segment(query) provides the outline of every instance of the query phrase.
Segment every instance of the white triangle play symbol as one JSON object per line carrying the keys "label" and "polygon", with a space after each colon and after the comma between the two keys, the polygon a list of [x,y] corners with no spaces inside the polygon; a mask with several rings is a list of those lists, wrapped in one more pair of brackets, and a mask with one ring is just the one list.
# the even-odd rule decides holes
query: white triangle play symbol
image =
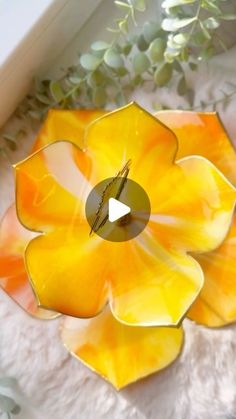
{"label": "white triangle play symbol", "polygon": [[108,208],[108,218],[110,222],[113,222],[117,220],[130,213],[131,211],[130,207],[117,200],[113,198],[111,198],[109,199]]}

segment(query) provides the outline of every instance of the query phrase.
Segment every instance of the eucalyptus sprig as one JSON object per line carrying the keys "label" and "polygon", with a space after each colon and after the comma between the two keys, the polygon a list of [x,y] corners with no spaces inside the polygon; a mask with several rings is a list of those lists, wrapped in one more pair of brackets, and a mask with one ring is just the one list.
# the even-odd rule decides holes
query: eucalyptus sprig
{"label": "eucalyptus sprig", "polygon": [[146,0],[130,0],[124,1],[114,0],[115,6],[124,11],[124,15],[115,21],[115,28],[107,28],[114,33],[114,37],[113,42],[97,41],[92,44],[89,51],[85,54],[79,55],[78,63],[68,68],[60,79],[54,80],[50,80],[36,81],[34,92],[27,97],[18,110],[18,115],[26,114],[35,119],[42,119],[50,108],[76,108],[103,107],[109,102],[114,102],[119,106],[123,105],[126,101],[125,92],[127,87],[130,89],[134,88],[141,81],[135,77],[131,78],[128,63],[133,45],[134,39],[125,35],[128,33],[130,23],[136,24],[136,13],[146,11]]}
{"label": "eucalyptus sprig", "polygon": [[[219,29],[222,22],[236,19],[236,14],[227,14],[225,10],[226,0],[163,0],[161,4],[163,15],[162,23],[153,20],[144,22],[141,26],[137,25],[137,15],[144,14],[148,6],[148,0],[114,0],[114,5],[121,11],[121,15],[108,30],[113,33],[113,40],[109,42],[103,40],[94,42],[87,53],[79,55],[78,62],[66,70],[61,78],[57,79],[36,81],[34,90],[24,101],[17,111],[17,115],[21,117],[42,120],[50,108],[61,108],[65,109],[82,108],[101,108],[110,105],[122,106],[126,103],[132,91],[148,83],[155,89],[170,86],[181,96],[185,95],[189,102],[189,108],[193,105],[193,92],[189,88],[186,81],[186,71],[197,71],[198,62],[210,57],[214,52],[216,45],[222,49],[226,48],[223,41],[219,35]],[[7,134],[3,139],[14,149],[14,138]],[[136,25],[136,35],[130,35],[132,25]]]}
{"label": "eucalyptus sprig", "polygon": [[208,101],[204,100],[201,100],[199,104],[193,107],[193,110],[207,110],[216,111],[219,105],[224,109],[226,109],[226,108],[234,97],[236,97],[236,84],[229,82],[225,84],[231,89],[229,91],[224,89],[220,89],[220,95],[212,100]]}
{"label": "eucalyptus sprig", "polygon": [[[12,419],[12,416],[17,415],[20,413],[20,406],[15,402],[13,398],[6,395],[4,393],[0,392],[0,418],[5,419]],[[2,389],[6,387],[6,388],[10,388],[16,385],[16,381],[14,378],[8,377],[3,377],[5,378],[0,378],[0,388]]]}
{"label": "eucalyptus sprig", "polygon": [[[29,96],[25,103],[28,114],[34,118],[42,118],[50,107],[73,108],[103,107],[113,102],[119,107],[127,102],[127,96],[136,88],[146,83],[153,83],[153,88],[166,86],[174,80],[178,95],[186,95],[189,91],[185,76],[185,62],[189,65],[191,71],[196,70],[198,61],[209,57],[214,51],[216,32],[222,21],[236,19],[236,15],[223,13],[224,0],[163,0],[162,5],[164,18],[161,24],[154,21],[147,21],[140,27],[137,35],[129,36],[130,23],[136,25],[136,14],[145,12],[148,4],[148,0],[115,0],[114,4],[125,14],[115,21],[115,27],[110,29],[114,34],[113,42],[98,41],[94,42],[87,53],[80,56],[79,61],[76,65],[69,68],[60,80],[46,80],[37,83],[35,94]],[[217,34],[218,43],[223,44]]]}
{"label": "eucalyptus sprig", "polygon": [[125,13],[124,17],[117,19],[116,20],[117,27],[115,28],[108,28],[109,31],[120,34],[120,32],[127,33],[129,28],[129,23],[130,19],[136,26],[136,11],[143,12],[146,10],[146,0],[131,0],[127,2],[125,1],[118,0],[114,0],[114,4],[119,8],[124,11],[125,11]]}
{"label": "eucalyptus sprig", "polygon": [[[164,9],[165,17],[162,23],[162,28],[169,33],[167,39],[167,47],[164,55],[166,61],[172,63],[175,59],[188,62],[191,56],[196,60],[200,61],[209,57],[214,54],[216,43],[223,49],[227,49],[217,31],[223,21],[236,20],[236,14],[228,14],[223,11],[225,0],[164,0],[161,7]],[[235,10],[236,13],[236,5]]]}

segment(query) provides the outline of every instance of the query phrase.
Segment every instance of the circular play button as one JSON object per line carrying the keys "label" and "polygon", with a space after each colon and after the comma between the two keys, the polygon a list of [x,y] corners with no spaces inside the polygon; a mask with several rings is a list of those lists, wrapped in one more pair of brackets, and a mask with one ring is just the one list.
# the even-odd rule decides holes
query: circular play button
{"label": "circular play button", "polygon": [[115,242],[127,241],[137,236],[143,231],[149,220],[151,208],[148,196],[144,189],[136,182],[126,177],[119,176],[106,179],[99,183],[93,188],[88,197],[86,203],[86,217],[91,229],[89,234],[97,234],[104,239]]}

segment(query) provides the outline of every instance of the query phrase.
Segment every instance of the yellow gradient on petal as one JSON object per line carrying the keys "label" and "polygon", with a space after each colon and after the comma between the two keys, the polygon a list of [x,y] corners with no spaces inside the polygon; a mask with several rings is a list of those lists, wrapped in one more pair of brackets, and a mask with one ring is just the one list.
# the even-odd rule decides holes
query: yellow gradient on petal
{"label": "yellow gradient on petal", "polygon": [[154,328],[130,327],[120,323],[113,316],[107,307],[100,315],[95,318],[87,320],[81,320],[70,318],[64,318],[61,327],[61,334],[62,340],[68,350],[91,369],[113,384],[116,389],[120,389],[129,384],[158,371],[166,367],[173,362],[180,353],[183,341],[183,330],[180,328]]}
{"label": "yellow gradient on petal", "polygon": [[214,165],[207,160],[201,157],[196,156],[182,159],[159,179],[156,186],[156,194],[152,196],[151,207],[152,205],[152,214],[150,218],[149,227],[156,239],[161,241],[167,249],[178,248],[186,251],[199,252],[205,252],[214,249],[220,245],[226,236],[230,227],[236,198],[236,190],[219,171]]}
{"label": "yellow gradient on petal", "polygon": [[16,302],[26,311],[30,314],[38,318],[46,319],[50,319],[58,316],[58,314],[38,307],[37,302],[29,282],[28,276],[26,272],[24,261],[24,252],[28,242],[32,239],[33,234],[25,229],[19,222],[16,215],[15,205],[12,205],[6,212],[0,224],[0,287]]}
{"label": "yellow gradient on petal", "polygon": [[155,240],[145,231],[134,240],[117,244],[117,248],[113,250],[113,270],[111,278],[111,308],[114,315],[119,321],[132,325],[153,326],[162,326],[177,325],[183,317],[199,293],[203,284],[203,275],[199,264],[191,257],[173,249],[168,251]]}
{"label": "yellow gradient on petal", "polygon": [[37,231],[50,231],[56,228],[67,225],[72,223],[77,224],[85,219],[84,207],[87,196],[92,187],[89,180],[89,175],[91,171],[91,163],[85,154],[72,144],[64,141],[53,144],[43,149],[17,164],[15,168],[16,178],[16,201],[18,217],[23,224],[28,228]]}
{"label": "yellow gradient on petal", "polygon": [[107,280],[108,276],[107,249],[107,242],[96,235],[89,236],[90,227],[87,222],[77,228],[59,229],[44,236],[40,236],[31,241],[26,250],[25,254],[27,270],[40,305],[45,308],[54,310],[64,314],[76,317],[91,317],[97,315],[107,302],[107,295],[108,287]]}
{"label": "yellow gradient on petal", "polygon": [[105,114],[105,110],[67,110],[51,109],[48,113],[47,117],[40,130],[33,147],[33,151],[36,151],[45,146],[60,140],[70,141],[82,149],[84,148],[85,144],[85,140],[86,130],[88,126],[91,122]]}
{"label": "yellow gradient on petal", "polygon": [[177,141],[174,134],[154,117],[136,104],[130,104],[125,107],[109,113],[97,120],[88,127],[86,139],[88,148],[87,152],[93,161],[97,172],[100,176],[100,180],[114,176],[130,159],[131,161],[131,168],[130,173],[132,178],[144,188],[148,194],[153,180],[153,176],[159,176],[174,160],[177,150]]}
{"label": "yellow gradient on petal", "polygon": [[207,254],[198,255],[197,259],[204,271],[205,281],[204,285],[198,298],[188,313],[188,317],[189,317],[199,323],[212,327],[222,326],[236,321],[236,218],[235,216],[229,233],[226,239],[220,247],[214,251]]}
{"label": "yellow gradient on petal", "polygon": [[[236,268],[235,264],[236,256],[236,247],[234,244],[236,232],[235,224],[234,220],[226,239],[220,247],[213,251],[202,255],[194,255],[200,264],[203,270],[205,278],[205,283],[199,296],[189,311],[189,317],[197,322],[210,327],[216,327],[228,324],[236,320]],[[178,138],[179,146],[177,157],[180,158],[194,154],[203,156],[207,158],[235,185],[236,185],[236,151],[221,121],[216,113],[203,113],[179,111],[161,111],[156,114],[157,118],[173,130]],[[215,232],[219,231],[216,224]]]}
{"label": "yellow gradient on petal", "polygon": [[192,155],[200,155],[208,159],[235,185],[236,185],[236,152],[232,143],[223,125],[216,112],[206,113],[201,112],[175,111],[161,111],[155,114],[157,118],[175,132],[178,139],[179,146],[178,150],[177,159]]}

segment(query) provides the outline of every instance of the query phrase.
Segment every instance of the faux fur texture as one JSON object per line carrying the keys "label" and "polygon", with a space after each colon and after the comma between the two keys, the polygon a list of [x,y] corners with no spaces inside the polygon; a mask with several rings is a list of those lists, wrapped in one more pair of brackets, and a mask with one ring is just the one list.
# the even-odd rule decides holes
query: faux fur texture
{"label": "faux fur texture", "polygon": [[[58,328],[59,320],[47,321],[36,320],[28,316],[1,291],[0,296],[0,365],[1,375],[12,375],[18,379],[19,388],[14,389],[16,398],[23,407],[19,419],[179,419],[236,419],[236,325],[217,330],[211,330],[196,325],[188,320],[184,320],[185,342],[182,354],[172,366],[158,374],[152,376],[117,392],[107,383],[67,353],[60,340]],[[215,58],[210,66],[203,66],[197,80],[191,81],[196,89],[198,97],[204,98],[208,91],[215,89],[216,84],[220,88],[226,78],[234,81],[234,74],[222,67],[215,74],[215,62],[222,66],[226,63],[233,68],[236,48],[222,57]],[[2,157],[0,165],[0,209],[1,215],[11,202],[14,196],[12,173],[8,163]],[[236,125],[234,105],[232,104],[222,116],[231,134],[232,138],[236,139]],[[150,109],[153,101],[157,99],[153,93],[139,92],[136,97],[140,104]],[[31,139],[21,142],[18,153],[11,155],[12,163],[24,157]],[[175,96],[165,93],[166,100],[174,107],[177,103]],[[10,121],[10,128],[14,122]]]}

